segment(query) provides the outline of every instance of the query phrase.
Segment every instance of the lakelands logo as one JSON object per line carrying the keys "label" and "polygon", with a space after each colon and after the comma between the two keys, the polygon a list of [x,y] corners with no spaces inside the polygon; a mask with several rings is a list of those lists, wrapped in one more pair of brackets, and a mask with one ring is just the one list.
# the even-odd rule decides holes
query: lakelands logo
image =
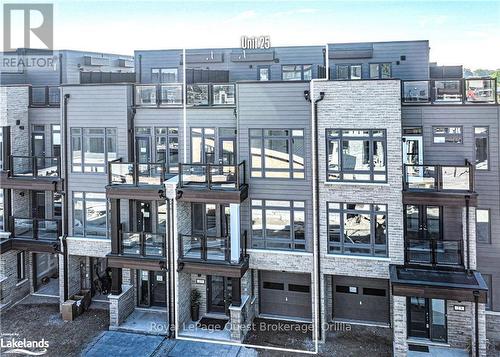
{"label": "lakelands logo", "polygon": [[33,341],[25,338],[21,340],[13,338],[5,338],[1,337],[0,340],[0,347],[2,350],[1,354],[22,354],[26,355],[35,356],[45,355],[48,351],[49,343],[44,339]]}
{"label": "lakelands logo", "polygon": [[4,51],[13,51],[17,48],[33,48],[49,50],[53,50],[53,4],[39,4],[34,3],[30,4],[3,4],[3,29]]}

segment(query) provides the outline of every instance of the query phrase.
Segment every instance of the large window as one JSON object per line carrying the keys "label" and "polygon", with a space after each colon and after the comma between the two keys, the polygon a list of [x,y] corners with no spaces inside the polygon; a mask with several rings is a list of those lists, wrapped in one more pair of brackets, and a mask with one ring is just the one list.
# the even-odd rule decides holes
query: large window
{"label": "large window", "polygon": [[387,245],[387,205],[370,204],[338,203],[327,202],[328,216],[328,252],[332,254],[364,255],[379,256],[387,256],[388,252]]}
{"label": "large window", "polygon": [[72,172],[98,173],[102,173],[106,172],[106,168],[107,162],[117,158],[117,144],[116,129],[112,128],[71,128],[71,134]]}
{"label": "large window", "polygon": [[491,237],[490,214],[490,209],[476,209],[476,238],[478,242],[483,243],[491,243]]}
{"label": "large window", "polygon": [[358,80],[362,78],[362,65],[360,64],[340,64],[336,66],[336,77],[337,79],[346,80]]}
{"label": "large window", "polygon": [[463,132],[462,127],[444,127],[441,126],[437,127],[433,127],[433,144],[463,144]]}
{"label": "large window", "polygon": [[327,181],[385,182],[387,181],[386,151],[386,130],[361,130],[327,129],[326,132],[328,156],[327,157]]}
{"label": "large window", "polygon": [[191,163],[214,164],[215,162],[215,128],[191,128]]}
{"label": "large window", "polygon": [[107,202],[105,193],[75,192],[73,194],[73,236],[98,237],[107,238]]}
{"label": "large window", "polygon": [[489,152],[489,131],[488,127],[474,127],[475,147],[475,164],[477,170],[489,170],[488,150]]}
{"label": "large window", "polygon": [[154,83],[174,83],[178,82],[178,69],[176,68],[152,68],[151,71],[151,82]]}
{"label": "large window", "polygon": [[310,80],[312,79],[312,65],[282,65],[282,80],[287,81]]}
{"label": "large window", "polygon": [[60,157],[61,151],[61,127],[62,126],[53,124],[51,127],[51,131],[52,149],[52,156],[56,157]]}
{"label": "large window", "polygon": [[481,275],[485,281],[488,288],[487,295],[487,300],[486,307],[485,305],[486,310],[491,310],[492,308],[492,293],[493,289],[492,282],[492,275],[490,274],[486,274],[482,273]]}
{"label": "large window", "polygon": [[26,279],[26,272],[25,255],[25,251],[20,251],[22,252],[17,253],[17,281],[20,282]]}
{"label": "large window", "polygon": [[305,203],[301,201],[254,200],[252,202],[252,247],[264,249],[305,250],[306,246],[305,241]]}
{"label": "large window", "polygon": [[178,172],[179,154],[179,147],[178,128],[171,128],[162,127],[155,129],[156,145],[156,162],[165,162],[169,172]]}
{"label": "large window", "polygon": [[259,65],[261,66],[257,66],[258,75],[257,76],[259,81],[268,81],[271,79],[270,72],[270,66],[268,65]]}
{"label": "large window", "polygon": [[251,163],[251,177],[274,178],[293,178],[304,179],[304,159],[305,155],[304,140],[304,130],[300,129],[250,129]]}
{"label": "large window", "polygon": [[369,65],[370,73],[370,78],[373,79],[384,79],[391,78],[392,74],[391,73],[391,63],[373,63]]}

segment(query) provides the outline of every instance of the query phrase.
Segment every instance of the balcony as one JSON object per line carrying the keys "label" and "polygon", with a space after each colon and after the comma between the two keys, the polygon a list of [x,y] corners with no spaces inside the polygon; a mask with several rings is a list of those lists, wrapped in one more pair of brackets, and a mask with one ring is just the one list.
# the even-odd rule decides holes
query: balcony
{"label": "balcony", "polygon": [[4,170],[0,176],[0,186],[3,188],[36,190],[49,191],[58,191],[62,190],[62,182],[60,172],[60,157],[22,156],[18,156],[10,155],[8,162],[8,166],[4,167]]}
{"label": "balcony", "polygon": [[479,78],[475,79],[454,79],[432,80],[410,80],[402,81],[402,103],[405,105],[436,105],[443,104],[460,105],[464,104],[468,105],[481,104],[497,104],[496,79],[488,78]]}
{"label": "balcony", "polygon": [[183,201],[213,203],[223,202],[232,203],[241,203],[248,197],[248,186],[246,182],[246,162],[242,161],[239,165],[207,164],[179,164],[179,180],[177,192],[178,199]]}
{"label": "balcony", "polygon": [[[184,103],[183,98],[183,85],[178,83],[173,83],[169,84],[147,84],[135,86],[135,98],[134,103],[136,107],[157,108],[182,107]],[[186,87],[186,105],[192,107],[231,107],[235,106],[235,84],[224,83],[226,84],[188,84]]]}
{"label": "balcony", "polygon": [[427,204],[452,205],[455,203],[463,204],[463,198],[468,196],[470,205],[477,205],[477,195],[475,191],[474,180],[475,169],[473,165],[468,162],[464,165],[404,165],[403,179],[404,203],[421,204]]}
{"label": "balcony", "polygon": [[462,240],[449,241],[432,239],[405,239],[406,247],[405,253],[406,259],[406,263],[410,265],[427,265],[435,267],[463,267],[463,253],[464,253]]}
{"label": "balcony", "polygon": [[242,246],[238,255],[239,259],[237,261],[231,259],[230,237],[219,237],[195,234],[187,235],[179,234],[179,266],[186,272],[193,273],[228,276],[240,278],[248,268],[248,257],[246,252],[247,240],[247,233],[245,230],[241,237]]}
{"label": "balcony", "polygon": [[150,163],[123,162],[121,158],[108,162],[108,179],[107,194],[108,198],[145,199],[149,199],[156,200],[160,199],[163,192],[163,184],[165,180],[169,178],[170,174],[168,174],[165,162]]}
{"label": "balcony", "polygon": [[9,222],[10,222],[11,231],[12,249],[26,250],[38,252],[48,252],[53,253],[60,252],[60,245],[59,238],[61,235],[61,220],[49,219],[29,218],[11,217]]}
{"label": "balcony", "polygon": [[30,101],[30,107],[60,107],[60,87],[56,86],[34,86],[30,88],[30,93],[29,91]]}

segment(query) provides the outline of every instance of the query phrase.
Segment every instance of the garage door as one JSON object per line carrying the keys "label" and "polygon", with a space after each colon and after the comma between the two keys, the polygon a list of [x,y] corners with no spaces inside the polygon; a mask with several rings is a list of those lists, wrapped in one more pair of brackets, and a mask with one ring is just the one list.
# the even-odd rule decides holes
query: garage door
{"label": "garage door", "polygon": [[355,320],[363,322],[389,323],[389,300],[388,281],[383,279],[373,279],[338,276],[333,276],[333,317],[336,319]]}
{"label": "garage door", "polygon": [[260,271],[260,295],[260,313],[284,317],[311,319],[312,314],[311,289],[311,279],[309,274],[304,274],[286,273],[267,271]]}

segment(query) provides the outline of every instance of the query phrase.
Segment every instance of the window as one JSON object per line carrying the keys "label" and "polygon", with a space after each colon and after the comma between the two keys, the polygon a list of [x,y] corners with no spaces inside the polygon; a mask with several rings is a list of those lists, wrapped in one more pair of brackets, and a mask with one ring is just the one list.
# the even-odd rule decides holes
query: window
{"label": "window", "polygon": [[215,128],[191,128],[191,163],[215,164]]}
{"label": "window", "polygon": [[369,204],[337,203],[327,202],[328,214],[328,252],[332,254],[360,255],[383,256],[387,256],[387,205]]}
{"label": "window", "polygon": [[477,170],[489,170],[488,150],[489,152],[489,131],[488,127],[474,127],[475,147],[475,164]]}
{"label": "window", "polygon": [[0,230],[3,231],[4,231],[4,190],[2,189],[0,189]]}
{"label": "window", "polygon": [[285,81],[312,80],[312,65],[282,65],[282,80]]}
{"label": "window", "polygon": [[252,248],[271,249],[298,250],[305,250],[305,203],[302,201],[287,201],[265,200],[252,200]]}
{"label": "window", "polygon": [[117,158],[116,142],[117,144],[116,129],[112,128],[71,128],[71,142],[72,164],[72,172],[98,173],[102,173],[106,172],[106,168],[107,162]]}
{"label": "window", "polygon": [[107,238],[107,202],[105,193],[75,192],[73,194],[73,236],[98,237]]}
{"label": "window", "polygon": [[174,83],[178,82],[178,69],[176,68],[152,68],[151,71],[151,82],[154,83]]}
{"label": "window", "polygon": [[235,105],[235,85],[232,84],[228,85],[215,85],[215,83],[212,87],[213,95],[213,100],[212,105]]}
{"label": "window", "polygon": [[327,181],[345,181],[368,182],[386,182],[387,178],[386,155],[386,130],[367,129],[359,130],[327,129],[326,132],[328,156],[327,157]]}
{"label": "window", "polygon": [[52,125],[51,128],[52,149],[52,156],[55,157],[60,157],[61,149],[61,126],[59,125]]}
{"label": "window", "polygon": [[0,170],[3,170],[3,155],[4,157],[3,148],[3,127],[0,127]]}
{"label": "window", "polygon": [[304,129],[250,129],[251,163],[251,177],[274,178],[294,178],[303,179],[305,174],[304,165],[305,150],[304,143]]}
{"label": "window", "polygon": [[339,64],[336,68],[337,79],[346,80],[358,80],[362,78],[362,65],[360,64]]}
{"label": "window", "polygon": [[491,310],[492,308],[492,293],[493,289],[492,284],[492,275],[490,274],[481,274],[486,283],[487,287],[488,287],[487,296],[487,300],[486,307],[485,305],[486,310]]}
{"label": "window", "polygon": [[22,251],[18,253],[17,254],[17,280],[18,282],[22,281],[26,279],[25,252],[26,251]]}
{"label": "window", "polygon": [[305,293],[310,293],[310,286],[304,285],[292,284],[288,284],[288,289],[289,291]]}
{"label": "window", "polygon": [[358,287],[352,286],[350,286],[336,285],[336,289],[335,289],[337,293],[343,293],[354,294],[358,294]]}
{"label": "window", "polygon": [[476,238],[478,242],[483,243],[491,243],[491,239],[490,214],[490,209],[476,209]]}
{"label": "window", "polygon": [[456,144],[463,144],[463,134],[462,127],[443,127],[433,127],[433,144],[443,144],[447,143]]}
{"label": "window", "polygon": [[495,79],[467,79],[465,84],[466,102],[495,102]]}
{"label": "window", "polygon": [[386,296],[386,290],[382,289],[372,288],[363,288],[363,295],[378,296]]}
{"label": "window", "polygon": [[156,162],[165,162],[168,172],[172,173],[178,171],[179,155],[179,145],[178,128],[169,128],[164,127],[155,129],[156,149]]}
{"label": "window", "polygon": [[270,66],[258,66],[257,68],[258,74],[258,78],[256,78],[260,81],[268,81],[271,79],[270,72]]}
{"label": "window", "polygon": [[60,192],[54,192],[53,195],[53,218],[61,218],[62,216],[62,196]]}
{"label": "window", "polygon": [[263,281],[263,288],[267,289],[280,290],[284,290],[284,285],[283,283],[269,282],[265,281],[264,283]]}
{"label": "window", "polygon": [[370,71],[370,78],[373,79],[383,79],[390,78],[392,77],[391,68],[391,63],[373,63],[369,65]]}

